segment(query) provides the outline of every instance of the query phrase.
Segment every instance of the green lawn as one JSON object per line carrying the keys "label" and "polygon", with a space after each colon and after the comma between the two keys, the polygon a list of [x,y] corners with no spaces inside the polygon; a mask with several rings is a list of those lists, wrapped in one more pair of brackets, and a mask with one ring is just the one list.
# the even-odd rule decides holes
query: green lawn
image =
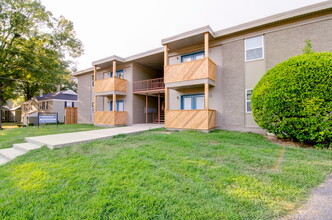
{"label": "green lawn", "polygon": [[53,150],[41,148],[18,158],[0,168],[0,219],[270,219],[284,215],[295,209],[307,198],[309,191],[323,181],[332,170],[332,151],[287,147],[281,165],[276,169],[283,147],[270,143],[262,136],[256,134],[225,131],[218,130],[208,133],[189,131],[168,133],[158,130],[128,136],[120,135],[115,138]]}
{"label": "green lawn", "polygon": [[67,125],[61,124],[57,126],[55,125],[44,125],[39,128],[35,126],[16,128],[10,129],[0,130],[0,149],[13,147],[12,146],[13,144],[20,143],[25,143],[24,138],[27,137],[38,136],[52,134],[65,133],[81,131],[92,130],[97,129],[101,129],[101,127],[96,127],[92,124],[71,124]]}

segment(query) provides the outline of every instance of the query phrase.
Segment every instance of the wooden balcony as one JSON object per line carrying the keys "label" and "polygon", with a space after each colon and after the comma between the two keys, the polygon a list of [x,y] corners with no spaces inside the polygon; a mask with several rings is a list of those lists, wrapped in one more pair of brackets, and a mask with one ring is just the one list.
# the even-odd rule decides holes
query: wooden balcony
{"label": "wooden balcony", "polygon": [[167,110],[165,113],[165,128],[174,129],[191,129],[202,130],[207,131],[215,128],[216,126],[216,111],[214,110]]}
{"label": "wooden balcony", "polygon": [[166,83],[182,82],[183,81],[202,79],[209,79],[215,81],[216,79],[216,65],[211,59],[207,57],[207,58],[197,60],[188,62],[171,65],[165,66],[164,73],[165,80],[163,81]]}
{"label": "wooden balcony", "polygon": [[164,90],[165,89],[164,78],[155,78],[153,79],[138,81],[133,82],[133,91],[134,93],[147,92]]}
{"label": "wooden balcony", "polygon": [[126,125],[127,123],[127,112],[125,111],[98,111],[94,113],[94,124],[101,125],[114,125],[112,126],[119,125]]}
{"label": "wooden balcony", "polygon": [[123,92],[127,92],[127,80],[114,77],[110,78],[108,78],[100,80],[96,80],[94,86],[94,93],[102,93],[116,91]]}

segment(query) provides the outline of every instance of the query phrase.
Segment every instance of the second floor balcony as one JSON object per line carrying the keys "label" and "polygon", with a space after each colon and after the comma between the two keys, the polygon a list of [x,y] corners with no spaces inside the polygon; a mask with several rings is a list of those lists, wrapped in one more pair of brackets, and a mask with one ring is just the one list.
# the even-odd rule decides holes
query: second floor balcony
{"label": "second floor balcony", "polygon": [[165,87],[164,80],[164,78],[153,78],[155,79],[151,79],[138,81],[133,82],[133,92],[136,93],[151,92],[164,91]]}
{"label": "second floor balcony", "polygon": [[165,66],[164,73],[165,83],[173,83],[194,80],[207,79],[211,80],[215,82],[216,80],[216,65],[211,59],[207,57],[207,58],[200,59],[188,62],[181,63]]}
{"label": "second floor balcony", "polygon": [[94,84],[94,92],[97,96],[99,94],[103,95],[106,95],[111,93],[115,91],[120,92],[127,92],[127,80],[119,78],[113,77],[104,79],[98,80],[96,80]]}

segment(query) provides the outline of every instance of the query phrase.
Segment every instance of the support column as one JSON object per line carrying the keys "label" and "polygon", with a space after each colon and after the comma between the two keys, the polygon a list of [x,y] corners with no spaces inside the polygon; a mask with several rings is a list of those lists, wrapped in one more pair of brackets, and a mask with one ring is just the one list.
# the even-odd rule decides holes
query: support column
{"label": "support column", "polygon": [[117,94],[113,93],[113,110],[115,113],[116,109],[116,95]]}
{"label": "support column", "polygon": [[160,93],[158,93],[158,124],[160,124]]}
{"label": "support column", "polygon": [[168,98],[169,94],[168,96],[169,90],[166,86],[165,88],[165,99],[164,97],[165,105],[165,113],[166,115],[166,111],[168,110]]}
{"label": "support column", "polygon": [[205,33],[204,34],[204,44],[205,58],[209,57],[209,33],[207,32]]}
{"label": "support column", "polygon": [[168,46],[166,43],[164,46],[164,66],[167,66],[168,64]]}
{"label": "support column", "polygon": [[[97,78],[97,67],[95,64],[94,69],[94,80],[93,78],[94,82],[94,86],[97,79],[96,76]],[[94,114],[97,110],[97,98],[94,94]]]}
{"label": "support column", "polygon": [[148,123],[148,94],[146,94],[146,123]]}
{"label": "support column", "polygon": [[116,60],[113,60],[113,77],[116,77]]}
{"label": "support column", "polygon": [[205,110],[208,110],[209,108],[209,84],[207,83],[206,82],[204,86],[205,88]]}

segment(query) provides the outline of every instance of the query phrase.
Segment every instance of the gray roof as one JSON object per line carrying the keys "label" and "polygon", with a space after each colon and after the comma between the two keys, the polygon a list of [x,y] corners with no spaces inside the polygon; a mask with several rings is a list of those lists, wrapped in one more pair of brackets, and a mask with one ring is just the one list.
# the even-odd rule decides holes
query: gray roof
{"label": "gray roof", "polygon": [[[38,96],[34,97],[39,101],[46,100],[58,99],[56,100],[62,100],[77,101],[77,97],[78,97],[76,93],[72,91],[70,90],[64,90],[66,91],[55,92],[43,95],[42,97]],[[71,91],[71,92],[68,93],[68,91]]]}

